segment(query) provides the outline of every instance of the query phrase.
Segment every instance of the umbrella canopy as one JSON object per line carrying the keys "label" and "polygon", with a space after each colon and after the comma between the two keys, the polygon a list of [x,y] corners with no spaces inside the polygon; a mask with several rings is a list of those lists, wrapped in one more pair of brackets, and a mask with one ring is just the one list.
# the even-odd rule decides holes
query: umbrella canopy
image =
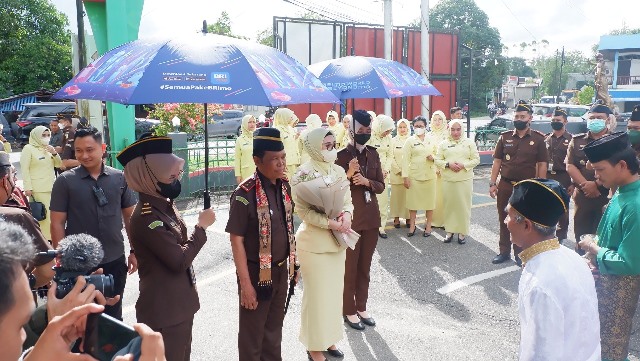
{"label": "umbrella canopy", "polygon": [[348,56],[340,58],[316,63],[308,66],[309,70],[321,80],[323,84],[341,99],[372,98],[391,98],[411,96],[431,95],[440,96],[440,92],[422,76],[412,69],[405,65],[395,61],[371,57],[353,56]]}
{"label": "umbrella canopy", "polygon": [[53,98],[76,99],[92,99],[127,104],[176,103],[218,103],[275,106],[302,103],[335,103],[340,101],[319,80],[297,61],[274,48],[243,40],[210,34],[167,40],[137,40],[122,45],[108,52],[85,68],[55,94]]}

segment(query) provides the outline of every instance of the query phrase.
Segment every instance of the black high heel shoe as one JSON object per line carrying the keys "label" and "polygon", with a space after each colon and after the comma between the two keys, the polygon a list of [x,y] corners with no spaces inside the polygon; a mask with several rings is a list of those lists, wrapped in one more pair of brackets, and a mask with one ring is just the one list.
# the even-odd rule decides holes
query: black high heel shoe
{"label": "black high heel shoe", "polygon": [[342,358],[344,357],[344,353],[340,350],[338,348],[334,349],[327,348],[329,349],[326,350],[329,355],[334,358]]}
{"label": "black high heel shoe", "polygon": [[[313,361],[313,359],[309,351],[305,351],[307,352],[308,360]],[[324,360],[324,361],[328,361],[325,357]]]}
{"label": "black high heel shoe", "polygon": [[414,230],[407,233],[408,238],[409,237],[413,237],[415,234],[417,228],[418,227],[414,228]]}
{"label": "black high heel shoe", "polygon": [[401,226],[399,219],[397,223],[394,221],[394,228],[399,229]]}
{"label": "black high heel shoe", "polygon": [[466,243],[466,237],[461,237],[460,233],[458,236],[458,243],[461,244],[461,245]]}
{"label": "black high heel shoe", "polygon": [[445,238],[443,242],[444,243],[451,243],[453,238],[453,234],[449,235],[451,236]]}

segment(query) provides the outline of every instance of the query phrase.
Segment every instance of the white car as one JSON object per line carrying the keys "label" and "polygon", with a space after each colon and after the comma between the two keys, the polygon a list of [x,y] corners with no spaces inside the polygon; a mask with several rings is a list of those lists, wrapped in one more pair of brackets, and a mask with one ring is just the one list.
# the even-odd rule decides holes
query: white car
{"label": "white car", "polygon": [[550,120],[556,107],[559,106],[567,112],[568,118],[568,122],[584,122],[587,118],[587,114],[590,108],[584,105],[560,104],[533,104],[533,120]]}

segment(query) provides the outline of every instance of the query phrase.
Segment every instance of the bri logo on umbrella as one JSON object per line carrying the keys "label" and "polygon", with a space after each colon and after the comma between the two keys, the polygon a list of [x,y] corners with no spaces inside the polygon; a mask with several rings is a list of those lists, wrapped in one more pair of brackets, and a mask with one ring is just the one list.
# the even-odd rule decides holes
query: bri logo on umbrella
{"label": "bri logo on umbrella", "polygon": [[211,75],[211,83],[214,84],[229,84],[230,82],[230,74],[227,72],[212,72]]}

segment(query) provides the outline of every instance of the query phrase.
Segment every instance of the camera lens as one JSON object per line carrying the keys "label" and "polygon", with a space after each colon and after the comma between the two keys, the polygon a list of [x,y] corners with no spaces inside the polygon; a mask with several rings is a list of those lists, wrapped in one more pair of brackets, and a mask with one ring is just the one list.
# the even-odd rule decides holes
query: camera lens
{"label": "camera lens", "polygon": [[111,298],[115,297],[115,291],[114,280],[112,275],[93,275],[89,276],[84,276],[88,284],[93,284],[97,290],[101,292],[106,298]]}

